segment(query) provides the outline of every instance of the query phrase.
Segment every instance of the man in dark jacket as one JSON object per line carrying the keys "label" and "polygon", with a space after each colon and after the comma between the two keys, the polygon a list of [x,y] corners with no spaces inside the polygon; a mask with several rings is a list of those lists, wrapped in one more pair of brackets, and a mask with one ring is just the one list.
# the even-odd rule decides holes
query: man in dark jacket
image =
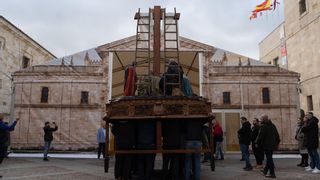
{"label": "man in dark jacket", "polygon": [[[4,116],[1,112],[0,114],[0,164],[2,163],[7,153],[5,146],[5,144],[7,140],[7,131],[13,131],[16,125],[19,120],[19,118],[16,119],[11,125],[7,125],[3,122]],[[1,174],[0,177],[1,178],[2,178]]]}
{"label": "man in dark jacket", "polygon": [[[162,121],[162,127],[163,145],[163,149],[166,150],[180,149],[182,146],[182,131],[181,120],[173,119],[168,119],[164,121]],[[171,179],[177,179],[179,176],[179,170],[180,166],[179,161],[180,154],[174,154],[166,153],[162,155],[163,157],[162,175],[163,175],[162,179],[164,180]],[[169,175],[171,171],[171,178]]]}
{"label": "man in dark jacket", "polygon": [[305,122],[301,130],[305,135],[306,139],[305,144],[308,150],[308,152],[311,158],[310,167],[308,167],[307,166],[306,171],[312,171],[312,173],[320,173],[320,164],[319,155],[317,151],[319,144],[319,128],[318,123],[319,121],[315,116],[314,117],[312,112],[308,112],[306,116],[307,116],[307,122]]}
{"label": "man in dark jacket", "polygon": [[57,131],[58,127],[55,123],[54,121],[51,125],[50,122],[45,122],[45,126],[43,127],[44,133],[44,155],[43,160],[45,161],[49,161],[48,156],[48,152],[50,148],[51,143],[53,139],[53,132]]}
{"label": "man in dark jacket", "polygon": [[249,171],[252,170],[252,166],[250,162],[249,155],[250,157],[249,151],[249,147],[251,140],[251,125],[249,121],[248,122],[246,117],[242,117],[240,118],[241,120],[242,126],[238,131],[238,136],[239,140],[240,148],[242,155],[243,158],[244,156],[245,163],[245,167],[243,168],[245,171]]}
{"label": "man in dark jacket", "polygon": [[[261,118],[261,124],[260,131],[256,140],[257,147],[259,148],[262,147],[266,156],[266,165],[264,169],[262,171],[266,178],[276,178],[274,168],[274,164],[272,154],[273,156],[273,151],[277,149],[280,142],[280,139],[279,134],[275,125],[269,120],[267,115],[263,115]],[[268,171],[270,171],[270,175],[267,175]]]}
{"label": "man in dark jacket", "polygon": [[[207,119],[204,119],[202,120],[185,120],[184,128],[183,129],[185,133],[185,140],[186,140],[185,144],[185,148],[188,150],[201,150],[202,144],[201,139],[202,141],[202,129],[203,125],[209,121],[211,120]],[[188,180],[190,179],[191,171],[191,164],[193,161],[193,165],[194,171],[193,170],[194,179],[196,180],[200,180],[200,152],[195,152],[197,153],[189,154],[185,154],[185,179]]]}
{"label": "man in dark jacket", "polygon": [[[156,124],[155,122],[150,120],[146,121],[141,120],[137,124],[137,149],[144,150],[154,150],[156,147]],[[156,154],[139,154],[138,157],[138,179],[141,180],[150,180],[152,177],[154,167],[155,155]]]}
{"label": "man in dark jacket", "polygon": [[[112,123],[112,126],[113,125],[111,130],[115,138],[115,149],[118,150],[130,150],[135,148],[136,144],[136,138],[135,136],[136,132],[135,126],[135,122],[129,121],[117,121]],[[127,180],[130,178],[130,174],[132,161],[132,154],[116,154],[115,169],[114,176],[115,174],[115,179],[120,179]]]}
{"label": "man in dark jacket", "polygon": [[263,168],[264,153],[262,148],[261,147],[257,147],[255,141],[258,136],[260,129],[260,123],[258,119],[256,118],[254,118],[253,123],[251,139],[252,145],[252,150],[256,159],[257,166],[255,167],[259,169],[262,168]]}

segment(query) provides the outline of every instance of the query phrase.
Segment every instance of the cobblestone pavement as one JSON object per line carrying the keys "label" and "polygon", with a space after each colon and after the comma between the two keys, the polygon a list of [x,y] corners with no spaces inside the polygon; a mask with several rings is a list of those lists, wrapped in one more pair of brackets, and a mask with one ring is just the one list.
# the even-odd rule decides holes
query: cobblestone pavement
{"label": "cobblestone pavement", "polygon": [[[0,175],[4,176],[2,179],[34,180],[86,180],[113,179],[113,168],[114,160],[111,158],[109,173],[104,173],[103,163],[103,159],[83,158],[55,158],[51,157],[49,162],[45,162],[39,157],[23,157],[11,157],[5,160],[0,167]],[[230,179],[245,180],[252,179],[257,180],[262,179],[266,179],[260,174],[259,170],[253,169],[255,170],[249,172],[241,170],[245,163],[239,161],[240,154],[227,154],[224,161],[216,161],[216,171],[212,172],[210,169],[209,163],[203,163],[201,169],[201,180],[218,179]],[[305,172],[304,169],[296,166],[299,160],[296,156],[283,156],[275,158],[276,170],[277,179],[284,179],[288,180],[301,179],[307,180],[312,179],[320,180],[320,174],[313,174],[309,172]],[[156,164],[156,169],[160,169],[161,165],[161,157],[157,157]],[[254,160],[252,160],[252,164],[254,164]]]}

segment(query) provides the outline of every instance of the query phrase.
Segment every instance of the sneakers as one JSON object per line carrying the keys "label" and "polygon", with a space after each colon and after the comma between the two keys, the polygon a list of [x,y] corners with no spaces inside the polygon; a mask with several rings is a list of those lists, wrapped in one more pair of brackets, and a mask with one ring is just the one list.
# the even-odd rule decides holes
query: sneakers
{"label": "sneakers", "polygon": [[311,172],[315,174],[316,174],[320,173],[320,170],[317,168],[316,168]]}
{"label": "sneakers", "polygon": [[313,169],[309,166],[305,168],[305,171],[309,171],[307,172],[312,171],[315,169]]}
{"label": "sneakers", "polygon": [[47,158],[43,158],[43,161],[49,161],[49,159]]}

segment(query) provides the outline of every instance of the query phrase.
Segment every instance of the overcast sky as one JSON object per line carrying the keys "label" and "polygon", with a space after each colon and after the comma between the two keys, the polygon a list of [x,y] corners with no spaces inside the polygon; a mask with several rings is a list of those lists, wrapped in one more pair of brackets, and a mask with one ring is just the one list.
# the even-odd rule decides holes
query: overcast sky
{"label": "overcast sky", "polygon": [[256,59],[259,59],[259,52],[258,43],[283,21],[283,0],[280,0],[280,7],[275,11],[271,11],[254,20],[250,21],[249,16],[254,7],[265,0],[0,0],[0,14],[10,21],[35,40],[58,57],[65,56],[101,45],[136,34],[136,23],[133,18],[136,11],[140,8],[142,12],[147,12],[149,7],[156,5],[160,5],[166,8],[166,12],[173,11],[175,6],[181,14],[179,23],[180,35],[207,44]]}

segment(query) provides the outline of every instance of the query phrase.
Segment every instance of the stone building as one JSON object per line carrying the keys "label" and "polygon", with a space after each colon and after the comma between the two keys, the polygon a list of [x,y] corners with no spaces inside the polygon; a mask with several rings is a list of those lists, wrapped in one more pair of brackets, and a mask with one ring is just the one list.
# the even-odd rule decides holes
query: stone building
{"label": "stone building", "polygon": [[284,15],[285,21],[274,30],[259,44],[261,61],[282,67],[301,74],[299,92],[300,90],[300,98],[301,108],[306,111],[312,111],[316,116],[320,117],[320,75],[319,71],[320,63],[320,38],[319,34],[320,30],[320,0],[284,0]]}
{"label": "stone building", "polygon": [[[85,56],[86,51],[63,59],[55,60],[45,65],[34,66],[14,73],[14,83],[16,88],[15,113],[20,114],[21,120],[18,129],[12,134],[13,146],[17,148],[42,148],[42,128],[45,121],[56,121],[60,128],[54,135],[53,147],[60,149],[90,149],[96,147],[96,131],[104,114],[104,103],[111,99],[122,96],[123,92],[124,68],[131,63],[135,56],[135,48],[136,36],[126,38],[100,46],[92,50]],[[296,123],[299,108],[297,86],[299,75],[281,68],[270,65],[230,52],[179,36],[180,40],[180,63],[192,86],[195,93],[211,100],[213,107],[213,111],[217,113],[218,120],[222,122],[225,133],[225,150],[237,150],[238,144],[235,133],[240,126],[240,116],[245,114],[250,120],[254,117],[258,117],[263,113],[269,114],[279,128],[281,136],[281,148],[286,149],[293,149],[296,143],[292,138]],[[88,103],[82,103],[81,94],[88,98]],[[48,94],[47,101],[42,101],[42,95]],[[30,94],[35,94],[31,98]]]}
{"label": "stone building", "polygon": [[205,97],[209,98],[212,104],[212,108],[221,124],[224,129],[224,146],[226,150],[239,150],[237,131],[240,127],[240,116],[245,116],[251,121],[255,118],[260,118],[262,114],[266,113],[277,127],[281,138],[280,149],[285,150],[289,150],[296,149],[296,140],[294,139],[296,126],[296,120],[299,114],[299,98],[297,89],[298,85],[299,74],[286,70],[282,68],[259,62],[259,61],[249,59],[240,62],[232,61],[226,64],[209,63],[208,69],[204,83],[205,88]]}
{"label": "stone building", "polygon": [[55,56],[26,34],[6,19],[0,15],[0,113],[4,113],[8,118],[12,109],[12,99],[13,93],[12,88],[12,79],[11,74],[15,71],[19,70],[38,64],[45,62],[51,59],[55,58]]}

